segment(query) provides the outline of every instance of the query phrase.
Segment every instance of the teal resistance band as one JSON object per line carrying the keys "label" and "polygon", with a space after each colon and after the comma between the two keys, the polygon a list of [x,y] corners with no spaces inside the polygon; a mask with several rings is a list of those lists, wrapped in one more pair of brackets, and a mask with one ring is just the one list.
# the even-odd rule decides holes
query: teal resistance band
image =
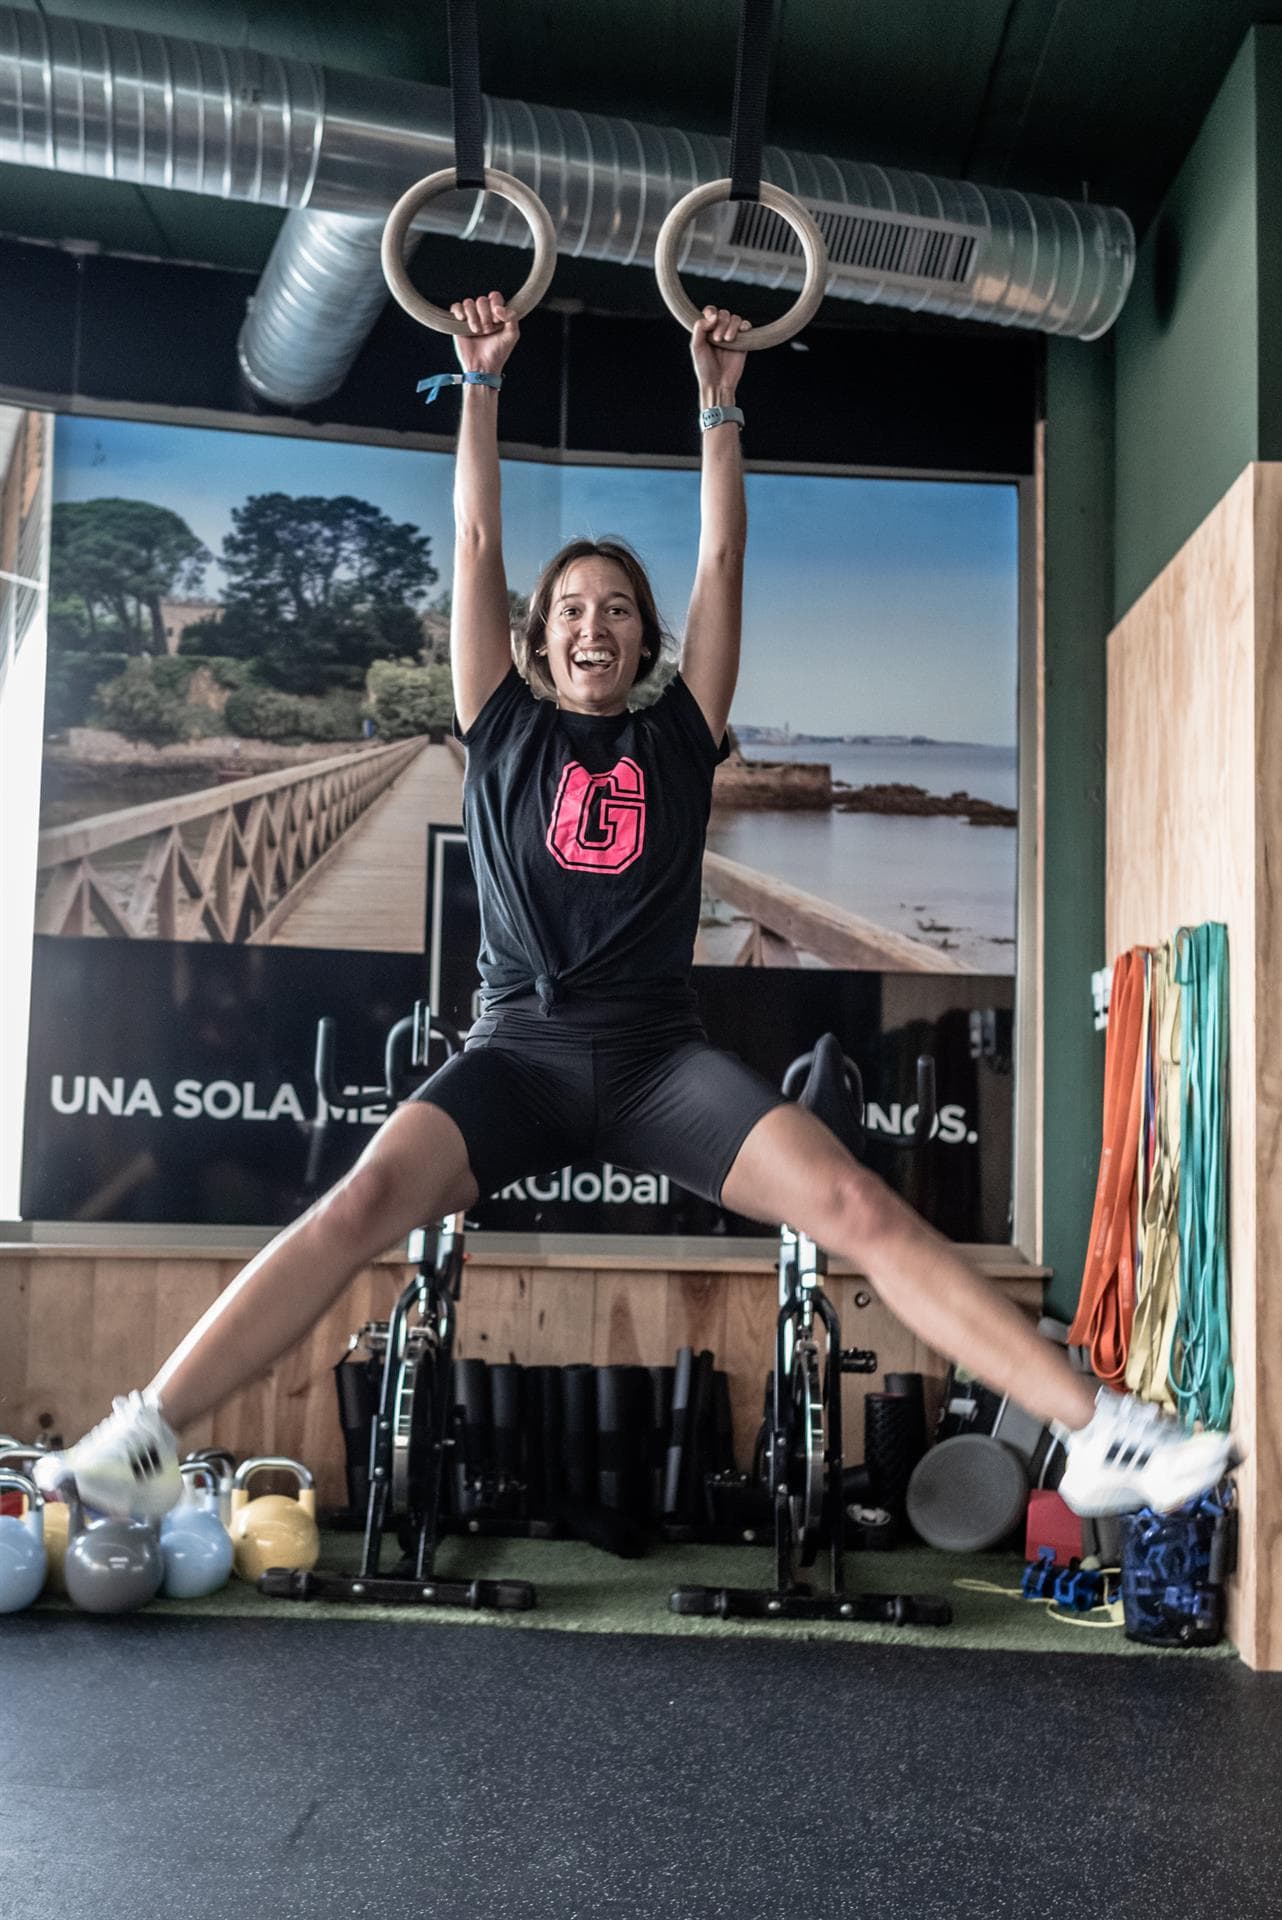
{"label": "teal resistance band", "polygon": [[1226,926],[1208,923],[1177,933],[1177,978],[1182,989],[1181,1158],[1178,1205],[1180,1293],[1176,1340],[1178,1362],[1172,1383],[1177,1405],[1187,1425],[1198,1419],[1210,1428],[1228,1429],[1232,1412],[1234,1381],[1231,1361],[1227,1255],[1228,952]]}

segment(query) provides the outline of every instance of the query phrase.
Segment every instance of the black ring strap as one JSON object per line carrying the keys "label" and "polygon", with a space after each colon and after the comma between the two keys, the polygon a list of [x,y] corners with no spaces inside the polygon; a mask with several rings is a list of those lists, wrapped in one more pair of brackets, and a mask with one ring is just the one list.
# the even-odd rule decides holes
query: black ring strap
{"label": "black ring strap", "polygon": [[482,189],[484,185],[484,126],[480,77],[479,44],[476,0],[448,0],[448,42],[454,133],[455,164],[458,189]]}
{"label": "black ring strap", "polygon": [[759,196],[769,83],[775,0],[742,0],[731,129],[730,182],[730,201],[756,201]]}

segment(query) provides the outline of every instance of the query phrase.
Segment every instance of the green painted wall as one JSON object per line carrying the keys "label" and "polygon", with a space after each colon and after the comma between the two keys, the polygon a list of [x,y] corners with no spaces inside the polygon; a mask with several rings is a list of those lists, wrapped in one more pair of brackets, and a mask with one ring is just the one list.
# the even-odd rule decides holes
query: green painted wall
{"label": "green painted wall", "polygon": [[1113,340],[1088,346],[1052,339],[1047,342],[1045,406],[1045,935],[1044,1258],[1055,1270],[1045,1299],[1048,1312],[1070,1319],[1078,1296],[1096,1179],[1102,1108],[1103,1035],[1094,1031],[1089,979],[1104,959],[1106,638],[1111,622],[1113,503]]}
{"label": "green painted wall", "polygon": [[1127,611],[1253,459],[1282,459],[1282,25],[1252,28],[1139,253],[1133,289],[1116,331],[1115,619]]}
{"label": "green painted wall", "polygon": [[1282,26],[1252,28],[1139,251],[1134,287],[1110,341],[1091,347],[1048,341],[1046,377],[1046,946],[1044,976],[1046,1019],[1044,1255],[1056,1271],[1048,1292],[1048,1309],[1067,1318],[1076,1304],[1089,1227],[1100,1141],[1103,1046],[1091,1023],[1088,978],[1104,954],[1106,635],[1203,521],[1251,460],[1282,459]]}
{"label": "green painted wall", "polygon": [[1257,457],[1263,460],[1282,460],[1282,27],[1259,27],[1253,31],[1256,77],[1255,121],[1256,211],[1258,432]]}
{"label": "green painted wall", "polygon": [[1259,408],[1259,342],[1256,258],[1257,192],[1256,137],[1256,54],[1264,35],[1276,42],[1276,30],[1258,29],[1248,35],[1193,147],[1139,251],[1134,285],[1116,330],[1116,446],[1114,618],[1119,618],[1160,572],[1256,455]]}

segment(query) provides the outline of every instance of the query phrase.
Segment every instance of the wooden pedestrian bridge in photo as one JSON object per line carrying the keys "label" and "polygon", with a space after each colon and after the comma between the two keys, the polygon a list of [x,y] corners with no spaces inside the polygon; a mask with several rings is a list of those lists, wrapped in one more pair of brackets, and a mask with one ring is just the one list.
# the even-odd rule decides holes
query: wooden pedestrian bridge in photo
{"label": "wooden pedestrian bridge in photo", "polygon": [[[424,939],[428,823],[455,825],[461,822],[462,748],[418,739],[364,748],[47,829],[39,835],[36,931],[45,934],[186,940],[396,952],[421,952]],[[799,965],[804,957],[830,967],[947,973],[967,971],[953,956],[857,916],[739,863],[708,852],[704,865],[704,892],[721,906],[700,932],[695,960],[710,964]]]}

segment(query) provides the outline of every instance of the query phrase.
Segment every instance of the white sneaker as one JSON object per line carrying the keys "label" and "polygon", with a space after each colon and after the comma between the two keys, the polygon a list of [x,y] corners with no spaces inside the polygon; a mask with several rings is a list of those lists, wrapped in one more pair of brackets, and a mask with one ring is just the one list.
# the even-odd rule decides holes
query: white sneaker
{"label": "white sneaker", "polygon": [[137,1392],[114,1400],[112,1414],[100,1422],[73,1447],[61,1453],[51,1453],[35,1467],[35,1479],[46,1496],[71,1483],[82,1503],[111,1516],[158,1520],[178,1502],[182,1492],[176,1438],[156,1407]]}
{"label": "white sneaker", "polygon": [[1065,1502],[1078,1515],[1096,1517],[1132,1512],[1144,1507],[1167,1514],[1212,1488],[1239,1461],[1229,1435],[1215,1431],[1191,1433],[1159,1407],[1101,1387],[1091,1422],[1080,1430],[1055,1429],[1066,1445],[1067,1463],[1058,1491]]}

